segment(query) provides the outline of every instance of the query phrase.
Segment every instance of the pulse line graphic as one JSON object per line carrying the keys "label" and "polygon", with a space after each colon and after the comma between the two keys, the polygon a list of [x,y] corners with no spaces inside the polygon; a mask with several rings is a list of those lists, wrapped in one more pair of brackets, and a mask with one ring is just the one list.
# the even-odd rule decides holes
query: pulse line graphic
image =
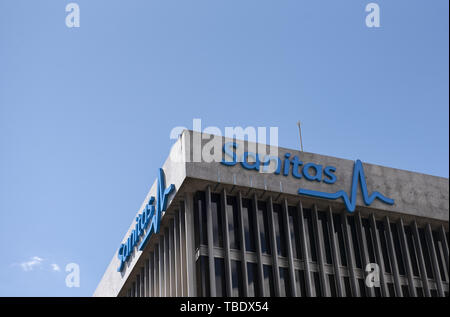
{"label": "pulse line graphic", "polygon": [[350,213],[354,212],[356,205],[357,196],[358,178],[360,182],[360,187],[362,192],[364,203],[368,206],[377,198],[383,202],[390,205],[394,205],[394,200],[390,198],[386,197],[380,193],[376,191],[369,195],[368,193],[363,166],[361,160],[356,160],[354,166],[353,173],[352,186],[351,188],[350,199],[345,191],[341,190],[334,193],[329,193],[312,190],[302,189],[301,188],[298,190],[298,194],[303,195],[333,200],[337,199],[342,198],[345,204],[347,209]]}

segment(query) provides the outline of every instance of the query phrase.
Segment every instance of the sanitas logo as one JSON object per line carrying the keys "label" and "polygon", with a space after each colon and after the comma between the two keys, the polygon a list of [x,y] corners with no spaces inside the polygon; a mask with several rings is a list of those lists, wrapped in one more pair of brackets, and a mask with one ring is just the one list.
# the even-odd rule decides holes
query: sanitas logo
{"label": "sanitas logo", "polygon": [[[291,172],[293,177],[299,179],[303,177],[309,181],[323,182],[327,184],[333,184],[337,182],[336,171],[336,167],[332,166],[323,166],[319,164],[311,163],[303,164],[296,155],[292,159],[290,153],[285,153],[283,161],[278,157],[269,156],[267,155],[262,158],[257,154],[252,152],[244,152],[240,158],[238,158],[235,150],[239,147],[235,142],[229,142],[224,145],[223,150],[226,156],[230,156],[231,160],[222,160],[221,164],[229,166],[235,166],[239,161],[243,168],[250,170],[255,170],[261,172],[266,172],[270,163],[274,161],[275,165],[274,174],[286,176]],[[354,166],[351,192],[349,197],[345,191],[341,190],[334,193],[330,193],[299,188],[297,194],[326,199],[334,200],[342,198],[348,212],[354,212],[356,205],[358,181],[359,180],[364,202],[368,207],[376,199],[390,205],[394,205],[394,200],[387,197],[376,191],[369,196],[363,166],[361,160],[356,160]],[[253,158],[251,163],[249,157]],[[299,170],[302,165],[301,172]]]}
{"label": "sanitas logo", "polygon": [[[250,152],[243,152],[241,157],[238,156],[235,150],[238,149],[238,145],[233,142],[228,142],[223,147],[223,152],[232,159],[231,161],[223,160],[222,159],[221,164],[229,166],[235,166],[239,161],[242,167],[248,170],[255,170],[264,173],[268,173],[270,164],[275,162],[274,174],[279,175],[288,176],[291,171],[293,178],[301,179],[303,177],[308,180],[311,181],[323,182],[327,184],[334,184],[337,179],[335,174],[336,168],[333,166],[324,166],[310,162],[305,164],[296,156],[291,157],[291,153],[286,153],[283,160],[276,156],[266,155],[263,157],[256,153]],[[252,162],[249,162],[249,158],[252,158]],[[301,171],[299,170],[302,165]]]}
{"label": "sanitas logo", "polygon": [[390,205],[394,205],[394,200],[387,197],[376,191],[369,195],[365,178],[364,169],[361,160],[356,160],[354,164],[352,183],[350,198],[345,191],[341,190],[334,193],[329,193],[311,190],[303,189],[300,188],[298,191],[299,194],[308,196],[334,200],[341,198],[346,206],[347,210],[351,213],[355,211],[356,206],[357,192],[358,182],[359,180],[364,202],[367,206],[371,205],[376,198],[385,203]]}
{"label": "sanitas logo", "polygon": [[142,213],[136,217],[136,224],[126,242],[120,245],[118,252],[118,257],[120,261],[120,265],[117,271],[122,271],[124,264],[129,258],[135,247],[144,233],[145,231],[145,235],[138,247],[139,251],[142,251],[149,240],[153,233],[159,233],[161,217],[167,206],[167,198],[176,187],[172,184],[166,188],[165,185],[165,178],[163,169],[160,167],[159,172],[157,186],[157,192],[156,209],[154,204],[155,200],[155,197],[151,196]]}

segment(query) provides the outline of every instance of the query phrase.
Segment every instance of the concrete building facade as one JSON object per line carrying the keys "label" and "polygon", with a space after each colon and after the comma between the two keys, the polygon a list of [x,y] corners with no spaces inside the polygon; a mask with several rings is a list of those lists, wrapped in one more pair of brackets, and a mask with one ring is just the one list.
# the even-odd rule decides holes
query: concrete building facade
{"label": "concrete building facade", "polygon": [[[163,179],[154,183],[126,234],[118,251],[114,255],[93,296],[152,296],[282,296],[313,297],[327,296],[382,297],[433,297],[448,296],[449,290],[449,181],[444,178],[283,148],[276,148],[277,155],[267,158],[268,167],[278,167],[268,172],[261,172],[265,168],[252,161],[257,156],[249,154],[246,163],[233,162],[222,145],[232,152],[256,148],[257,144],[207,135],[185,130],[172,147],[169,157],[162,167]],[[228,165],[217,162],[194,161],[199,151],[215,142],[220,145],[221,154]],[[378,276],[379,286],[369,287],[366,281],[369,272]],[[152,224],[137,225],[146,215],[154,220]],[[149,207],[153,202],[152,197],[156,197],[156,207]]]}

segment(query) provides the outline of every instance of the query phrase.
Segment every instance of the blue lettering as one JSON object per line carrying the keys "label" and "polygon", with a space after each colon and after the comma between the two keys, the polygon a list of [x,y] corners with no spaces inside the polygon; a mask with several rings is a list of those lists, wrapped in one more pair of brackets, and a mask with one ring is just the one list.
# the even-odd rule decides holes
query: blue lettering
{"label": "blue lettering", "polygon": [[157,193],[156,208],[154,204],[155,200],[154,196],[150,197],[148,204],[144,208],[141,214],[136,217],[136,223],[134,229],[132,230],[125,243],[120,245],[118,252],[118,257],[120,261],[120,265],[117,270],[120,272],[123,268],[124,264],[129,258],[134,248],[138,243],[146,228],[150,225],[138,248],[141,252],[143,250],[153,233],[158,233],[162,214],[167,208],[168,197],[175,188],[173,184],[166,188],[165,185],[165,179],[163,170],[160,167],[159,172],[157,186]]}
{"label": "blue lettering", "polygon": [[263,163],[263,167],[262,172],[267,172],[271,162],[275,162],[276,166],[276,168],[274,174],[278,175],[279,173],[280,175],[281,167],[281,161],[279,157],[274,156],[266,155],[263,160],[262,163]]}
{"label": "blue lettering", "polygon": [[[303,170],[303,174],[307,180],[313,181],[315,180],[319,182],[322,181],[322,165],[318,165],[313,163],[307,163],[306,165],[305,163]],[[309,172],[309,171],[312,167],[315,171],[315,175],[312,176]]]}
{"label": "blue lettering", "polygon": [[223,145],[223,152],[227,155],[231,157],[232,157],[232,161],[227,161],[223,160],[222,159],[221,164],[229,166],[233,166],[237,164],[236,153],[231,149],[237,149],[237,144],[233,142],[229,142]]}
{"label": "blue lettering", "polygon": [[[250,152],[245,152],[243,155],[243,159],[241,163],[242,166],[246,169],[251,170],[253,169],[259,171],[260,167],[260,162],[258,154],[257,154]],[[256,161],[251,163],[247,161],[249,156],[253,158]]]}
{"label": "blue lettering", "polygon": [[299,160],[300,159],[296,156],[294,156],[292,161],[291,162],[293,166],[292,169],[292,173],[294,177],[300,179],[302,177],[300,172],[298,171],[300,166],[304,163],[303,162]]}
{"label": "blue lettering", "polygon": [[122,244],[121,245],[118,252],[118,258],[120,262],[119,271],[121,271],[123,267],[125,261],[124,250],[125,246],[126,245]]}
{"label": "blue lettering", "polygon": [[285,156],[284,165],[283,174],[284,176],[288,176],[290,167],[290,162],[289,158],[291,154],[290,153],[286,153]]}
{"label": "blue lettering", "polygon": [[336,170],[336,168],[332,166],[326,166],[324,170],[324,173],[327,178],[323,178],[325,179],[323,181],[328,184],[333,184],[336,182],[337,178],[335,174],[334,173]]}

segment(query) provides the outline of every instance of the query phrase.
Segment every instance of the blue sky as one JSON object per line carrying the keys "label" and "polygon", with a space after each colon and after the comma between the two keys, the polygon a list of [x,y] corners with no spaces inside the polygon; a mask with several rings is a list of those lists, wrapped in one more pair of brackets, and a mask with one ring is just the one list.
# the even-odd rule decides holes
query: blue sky
{"label": "blue sky", "polygon": [[[381,28],[366,28],[364,7],[371,1],[227,0],[189,0],[77,1],[81,11],[81,28],[65,27],[65,5],[71,1],[53,0],[0,0],[0,254],[0,296],[91,296],[150,187],[173,142],[168,135],[174,126],[192,127],[192,118],[201,118],[204,126],[278,126],[280,146],[298,148],[297,120],[303,121],[303,141],[305,151],[340,157],[446,177],[449,173],[449,83],[448,0],[403,0],[377,1],[381,10]],[[80,288],[65,287],[65,265],[72,262],[80,265]]]}

